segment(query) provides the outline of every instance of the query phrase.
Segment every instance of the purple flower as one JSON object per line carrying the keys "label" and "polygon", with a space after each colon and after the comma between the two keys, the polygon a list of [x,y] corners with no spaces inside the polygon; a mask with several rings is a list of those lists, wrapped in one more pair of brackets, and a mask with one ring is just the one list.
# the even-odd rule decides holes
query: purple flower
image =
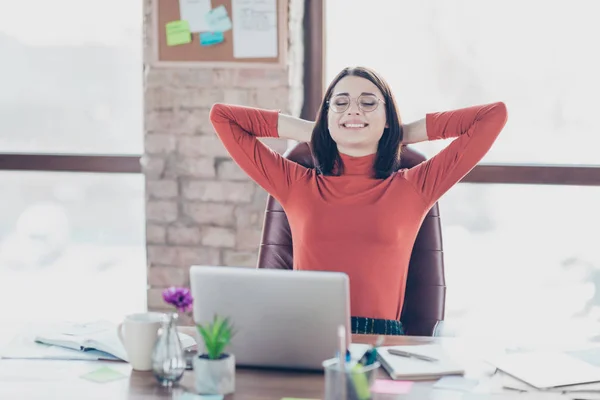
{"label": "purple flower", "polygon": [[193,298],[188,288],[172,287],[164,290],[162,294],[164,301],[176,307],[179,312],[185,312],[191,310],[193,301]]}

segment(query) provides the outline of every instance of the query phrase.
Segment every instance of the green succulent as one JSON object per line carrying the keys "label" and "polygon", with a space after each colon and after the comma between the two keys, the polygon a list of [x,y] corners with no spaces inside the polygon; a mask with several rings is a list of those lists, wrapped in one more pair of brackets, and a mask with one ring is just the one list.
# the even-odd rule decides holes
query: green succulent
{"label": "green succulent", "polygon": [[235,333],[233,327],[228,318],[225,318],[215,315],[212,322],[203,325],[198,323],[197,327],[198,331],[202,337],[206,348],[207,354],[209,359],[218,359],[222,357],[224,350],[229,344]]}

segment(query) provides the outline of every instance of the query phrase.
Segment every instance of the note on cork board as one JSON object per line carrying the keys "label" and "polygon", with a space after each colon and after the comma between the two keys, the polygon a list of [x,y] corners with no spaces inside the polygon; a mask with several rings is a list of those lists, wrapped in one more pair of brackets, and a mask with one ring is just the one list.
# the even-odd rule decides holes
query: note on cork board
{"label": "note on cork board", "polygon": [[257,68],[282,67],[286,64],[288,33],[288,0],[153,0],[153,48],[152,63],[157,66],[208,67],[233,67],[237,68],[248,67]]}

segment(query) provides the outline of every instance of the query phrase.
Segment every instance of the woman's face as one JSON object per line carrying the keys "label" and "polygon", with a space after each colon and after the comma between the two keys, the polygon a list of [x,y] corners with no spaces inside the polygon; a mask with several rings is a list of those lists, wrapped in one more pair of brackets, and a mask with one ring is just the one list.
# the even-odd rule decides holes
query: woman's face
{"label": "woman's face", "polygon": [[336,143],[339,152],[353,156],[361,156],[376,153],[378,144],[384,130],[387,126],[385,107],[382,94],[375,84],[367,79],[356,76],[346,76],[339,81],[333,89],[332,96],[329,100],[328,117],[329,134]]}

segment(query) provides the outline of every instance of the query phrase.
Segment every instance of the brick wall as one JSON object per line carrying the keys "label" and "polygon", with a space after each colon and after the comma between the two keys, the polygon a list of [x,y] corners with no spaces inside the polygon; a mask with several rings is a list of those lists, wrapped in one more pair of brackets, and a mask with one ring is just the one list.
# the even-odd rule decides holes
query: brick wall
{"label": "brick wall", "polygon": [[[208,119],[209,109],[214,102],[222,102],[276,109],[298,116],[302,106],[302,74],[303,55],[302,36],[303,0],[289,0],[289,34],[287,67],[275,69],[154,68],[148,62],[154,38],[150,23],[152,10],[150,0],[145,0],[144,72],[145,152],[142,163],[146,181],[146,216],[148,283],[148,309],[159,310],[165,307],[161,297],[162,289],[171,285],[189,285],[189,265],[196,264],[231,265],[255,267],[267,194],[246,176],[232,160],[216,136]],[[269,139],[264,142],[279,152],[285,151],[285,141]]]}

